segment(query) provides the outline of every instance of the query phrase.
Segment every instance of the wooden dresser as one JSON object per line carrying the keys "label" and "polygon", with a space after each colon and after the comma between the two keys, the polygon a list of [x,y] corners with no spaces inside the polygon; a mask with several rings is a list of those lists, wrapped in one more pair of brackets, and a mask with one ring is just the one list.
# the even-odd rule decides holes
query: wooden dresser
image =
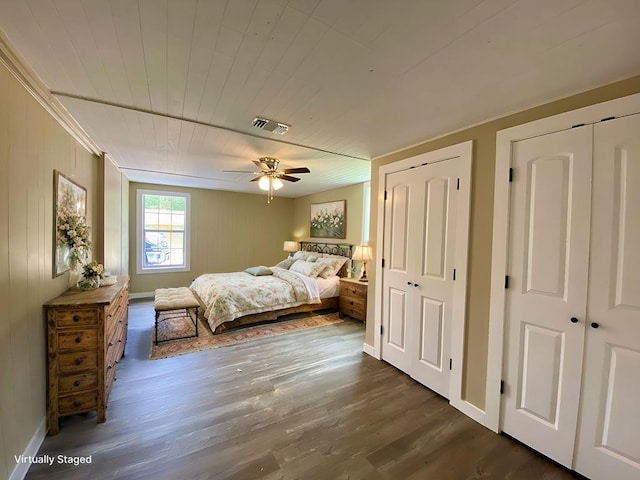
{"label": "wooden dresser", "polygon": [[124,353],[127,336],[129,276],[118,276],[116,284],[89,291],[84,291],[74,287],[44,305],[47,321],[48,353],[48,428],[51,435],[57,434],[59,429],[59,417],[91,411],[97,411],[97,423],[106,421],[106,406],[111,386],[115,378],[118,364]]}
{"label": "wooden dresser", "polygon": [[352,278],[340,278],[339,303],[339,317],[346,315],[364,322],[366,321],[367,299],[367,288],[368,284]]}

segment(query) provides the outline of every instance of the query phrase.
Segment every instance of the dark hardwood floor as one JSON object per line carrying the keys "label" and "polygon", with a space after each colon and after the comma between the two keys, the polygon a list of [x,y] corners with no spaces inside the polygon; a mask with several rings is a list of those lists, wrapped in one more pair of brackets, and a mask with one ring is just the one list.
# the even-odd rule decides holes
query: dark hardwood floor
{"label": "dark hardwood floor", "polygon": [[95,414],[65,418],[59,435],[46,438],[38,455],[91,456],[91,464],[75,466],[71,464],[32,465],[27,479],[118,479],[361,479],[561,479],[574,478],[573,474],[505,436],[495,434],[449,406],[445,400],[392,367],[363,354],[364,327],[355,321],[162,360],[148,360],[153,320],[152,302],[130,304],[129,341],[110,397],[106,424],[95,424]]}

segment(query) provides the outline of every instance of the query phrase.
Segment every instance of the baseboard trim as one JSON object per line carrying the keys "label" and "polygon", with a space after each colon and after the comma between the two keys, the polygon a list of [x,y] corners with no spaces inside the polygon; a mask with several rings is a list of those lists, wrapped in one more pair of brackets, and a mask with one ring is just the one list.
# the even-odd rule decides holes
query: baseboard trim
{"label": "baseboard trim", "polygon": [[155,294],[155,292],[140,292],[136,293],[130,293],[129,296],[130,299],[139,299],[154,298]]}
{"label": "baseboard trim", "polygon": [[379,358],[375,355],[375,351],[374,347],[366,343],[363,343],[363,352],[377,359]]}
{"label": "baseboard trim", "polygon": [[[37,454],[46,436],[48,430],[47,427],[47,420],[45,415],[41,422],[23,453],[24,457],[35,457]],[[30,463],[17,463],[15,467],[9,476],[8,480],[23,480],[26,476],[31,465]]]}

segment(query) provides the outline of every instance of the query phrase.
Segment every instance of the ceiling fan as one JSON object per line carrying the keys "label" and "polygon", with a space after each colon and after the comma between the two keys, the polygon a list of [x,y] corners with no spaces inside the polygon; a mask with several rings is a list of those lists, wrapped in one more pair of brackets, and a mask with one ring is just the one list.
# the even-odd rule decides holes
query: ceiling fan
{"label": "ceiling fan", "polygon": [[257,176],[250,180],[252,182],[258,182],[259,188],[268,192],[268,204],[273,198],[273,191],[281,189],[284,185],[282,181],[296,182],[301,179],[290,175],[291,174],[311,173],[309,169],[305,167],[291,168],[278,170],[279,159],[271,157],[262,157],[258,160],[252,162],[261,170],[257,172],[253,172],[232,170],[224,170],[224,172],[231,173],[249,173]]}

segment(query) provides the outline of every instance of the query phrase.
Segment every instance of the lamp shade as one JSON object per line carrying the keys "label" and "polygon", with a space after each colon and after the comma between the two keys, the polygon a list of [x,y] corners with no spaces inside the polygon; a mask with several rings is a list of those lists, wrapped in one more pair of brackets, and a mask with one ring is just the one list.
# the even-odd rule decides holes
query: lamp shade
{"label": "lamp shade", "polygon": [[353,253],[352,258],[354,260],[366,262],[372,260],[372,254],[371,247],[367,246],[356,246]]}
{"label": "lamp shade", "polygon": [[272,185],[274,190],[278,190],[284,186],[283,182],[278,178],[273,178],[272,181]]}
{"label": "lamp shade", "polygon": [[267,176],[262,176],[259,180],[258,182],[259,188],[263,190],[268,191],[270,186],[270,178]]}
{"label": "lamp shade", "polygon": [[287,252],[293,252],[298,251],[298,242],[294,241],[285,241],[284,243],[283,250]]}

